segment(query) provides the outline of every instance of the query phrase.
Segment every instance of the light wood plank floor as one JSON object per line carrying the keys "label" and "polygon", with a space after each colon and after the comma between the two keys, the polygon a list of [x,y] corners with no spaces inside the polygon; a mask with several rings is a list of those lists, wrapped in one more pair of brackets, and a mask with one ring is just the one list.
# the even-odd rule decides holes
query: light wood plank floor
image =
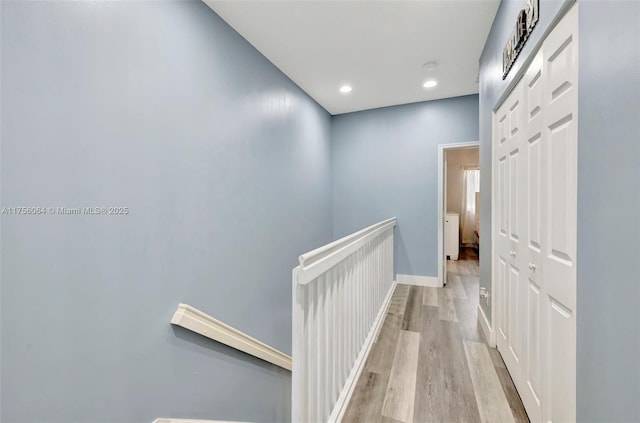
{"label": "light wood plank floor", "polygon": [[343,420],[348,423],[386,423],[513,422],[522,423],[529,422],[521,401],[499,353],[486,345],[477,322],[478,290],[478,257],[474,250],[465,247],[461,252],[459,261],[450,261],[448,265],[447,284],[443,289],[404,285],[397,285],[384,323],[363,370]]}

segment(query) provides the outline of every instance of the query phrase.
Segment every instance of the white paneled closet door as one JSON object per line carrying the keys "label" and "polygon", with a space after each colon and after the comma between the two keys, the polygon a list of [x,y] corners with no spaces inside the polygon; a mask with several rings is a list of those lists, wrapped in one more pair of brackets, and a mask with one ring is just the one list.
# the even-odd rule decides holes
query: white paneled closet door
{"label": "white paneled closet door", "polygon": [[576,274],[575,270],[577,213],[577,5],[574,5],[550,34],[518,84],[494,115],[494,182],[496,214],[495,228],[496,316],[497,345],[517,388],[532,422],[575,422]]}
{"label": "white paneled closet door", "polygon": [[526,159],[526,190],[528,194],[528,201],[525,207],[526,240],[523,253],[524,282],[526,291],[524,300],[527,317],[527,325],[525,329],[527,348],[522,370],[522,383],[524,391],[521,396],[532,422],[542,421],[543,368],[542,351],[543,340],[542,301],[546,288],[542,274],[542,247],[545,243],[546,215],[543,210],[546,175],[546,161],[544,157],[547,144],[544,137],[544,116],[543,91],[545,86],[543,76],[543,53],[539,52],[527,71],[524,78],[526,104],[525,111],[527,122],[524,148]]}
{"label": "white paneled closet door", "polygon": [[498,326],[497,343],[505,362],[512,373],[514,380],[521,367],[526,318],[523,312],[523,295],[525,288],[520,276],[523,272],[521,260],[523,254],[521,250],[523,211],[523,204],[529,203],[524,196],[528,193],[524,188],[523,144],[524,136],[524,127],[523,84],[521,80],[516,86],[508,98],[499,109],[497,115],[498,138],[496,143],[498,210],[497,256]]}
{"label": "white paneled closet door", "polygon": [[544,128],[547,147],[545,153],[546,176],[543,205],[546,216],[545,232],[546,236],[543,252],[542,277],[546,282],[542,316],[545,329],[545,348],[544,352],[546,384],[543,412],[544,421],[562,422],[575,421],[576,367],[576,287],[577,211],[577,154],[578,132],[577,124],[578,98],[578,8],[576,4],[544,42],[543,74],[545,78],[544,101],[545,106]]}

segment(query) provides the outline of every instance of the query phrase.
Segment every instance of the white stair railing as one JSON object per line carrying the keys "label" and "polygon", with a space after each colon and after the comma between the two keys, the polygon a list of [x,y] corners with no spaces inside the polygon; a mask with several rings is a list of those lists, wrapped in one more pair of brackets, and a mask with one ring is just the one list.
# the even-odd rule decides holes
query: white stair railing
{"label": "white stair railing", "polygon": [[299,257],[300,265],[293,269],[293,329],[292,422],[316,423],[341,421],[354,388],[372,344],[383,320],[393,289],[393,253],[394,245],[393,230],[397,219],[393,218],[378,223]]}

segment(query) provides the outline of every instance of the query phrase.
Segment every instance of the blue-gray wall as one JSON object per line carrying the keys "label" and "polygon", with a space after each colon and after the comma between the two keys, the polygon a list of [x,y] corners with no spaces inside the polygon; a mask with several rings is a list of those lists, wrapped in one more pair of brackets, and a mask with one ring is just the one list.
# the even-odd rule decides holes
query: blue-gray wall
{"label": "blue-gray wall", "polygon": [[640,98],[640,1],[579,1],[579,112],[578,174],[577,339],[577,421],[582,422],[640,422],[640,274],[637,267],[640,262]]}
{"label": "blue-gray wall", "polygon": [[186,302],[284,351],[291,352],[291,272],[300,253],[331,241],[330,116],[200,1],[146,2],[2,2],[1,28],[2,92],[1,165],[1,206],[129,206],[128,216],[2,216],[1,263],[1,422],[10,423],[148,422],[163,416],[250,421],[287,421],[290,417],[290,373],[168,324],[179,302]]}
{"label": "blue-gray wall", "polygon": [[[639,214],[640,206],[640,82],[640,4],[636,1],[589,1],[579,1],[579,132],[578,155],[577,359],[577,420],[581,422],[627,423],[640,421],[640,283],[636,263],[640,262],[640,255],[637,244],[640,237]],[[480,61],[480,164],[483,177],[481,181],[481,232],[485,238],[490,236],[491,182],[489,175],[491,166],[491,111],[524,61],[563,6],[564,1],[541,1],[539,22],[506,81],[501,80],[502,49],[515,21],[516,14],[523,6],[523,1],[502,1]],[[490,251],[481,249],[481,286],[491,288],[491,266]]]}
{"label": "blue-gray wall", "polygon": [[[525,5],[525,0],[502,0],[497,12],[480,60],[479,81],[479,96],[480,168],[482,177],[480,183],[480,230],[483,246],[491,246],[491,191],[492,187],[491,168],[491,160],[492,110],[511,82],[534,47],[540,40],[562,7],[564,0],[540,0],[539,7],[539,20],[531,35],[509,73],[506,79],[502,80],[503,49],[516,23],[517,15]],[[491,276],[492,268],[490,248],[480,248],[480,286],[485,287],[491,296]],[[491,319],[491,308],[480,302],[488,319]]]}
{"label": "blue-gray wall", "polygon": [[404,105],[334,116],[331,129],[332,149],[333,205],[334,237],[340,237],[389,217],[397,216],[395,263],[397,273],[426,276],[437,276],[437,224],[438,220],[437,199],[437,162],[438,144],[477,141],[478,137],[478,95]]}

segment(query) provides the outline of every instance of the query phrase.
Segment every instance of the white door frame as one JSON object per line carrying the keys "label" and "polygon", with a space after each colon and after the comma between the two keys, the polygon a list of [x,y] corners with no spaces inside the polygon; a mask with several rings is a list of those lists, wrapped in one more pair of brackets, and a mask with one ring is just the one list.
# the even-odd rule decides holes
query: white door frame
{"label": "white door frame", "polygon": [[445,277],[443,264],[445,259],[444,254],[444,219],[446,211],[446,206],[444,203],[445,187],[444,172],[444,164],[445,150],[464,149],[479,147],[480,145],[479,141],[473,141],[469,142],[465,142],[444,144],[438,144],[438,283],[440,287],[444,286],[444,277]]}

